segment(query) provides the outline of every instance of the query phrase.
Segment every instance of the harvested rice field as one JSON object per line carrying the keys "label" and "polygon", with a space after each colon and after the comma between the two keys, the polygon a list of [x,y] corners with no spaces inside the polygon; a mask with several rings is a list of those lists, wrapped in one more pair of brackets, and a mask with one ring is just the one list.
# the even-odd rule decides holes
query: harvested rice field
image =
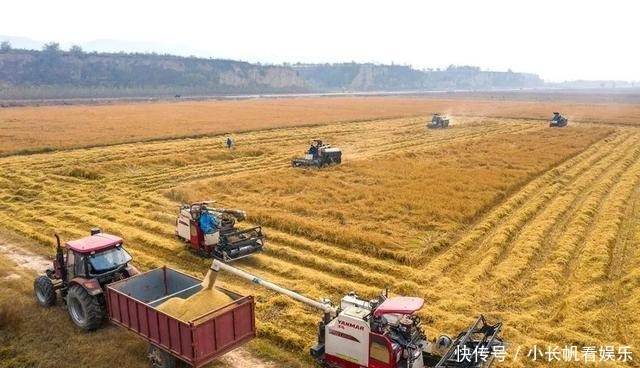
{"label": "harvested rice field", "polygon": [[[261,225],[266,235],[265,252],[234,262],[239,268],[315,299],[327,296],[335,301],[351,290],[368,299],[388,287],[391,294],[423,297],[426,305],[419,313],[429,338],[455,333],[467,327],[479,314],[504,322],[503,338],[523,356],[499,365],[511,367],[561,367],[568,363],[532,362],[525,353],[535,346],[631,346],[636,360],[583,365],[628,367],[638,363],[634,350],[640,342],[640,128],[626,124],[600,124],[590,107],[574,112],[591,118],[570,123],[565,129],[552,129],[526,108],[499,109],[490,114],[467,112],[454,117],[450,129],[432,130],[424,128],[432,105],[385,114],[376,113],[292,119],[287,116],[250,125],[234,134],[236,145],[232,151],[223,146],[226,137],[208,129],[210,136],[146,141],[149,137],[129,132],[115,141],[140,141],[27,155],[10,155],[0,159],[0,229],[11,243],[40,256],[54,254],[54,231],[66,240],[83,237],[92,226],[122,237],[138,268],[145,270],[165,264],[202,278],[212,261],[193,255],[175,235],[175,220],[181,202],[214,199],[220,207],[245,209],[249,217],[244,226]],[[63,307],[44,311],[36,307],[30,287],[35,273],[5,251],[0,254],[0,278],[11,278],[11,288],[0,290],[0,367],[53,366],[50,360],[59,346],[33,342],[59,340],[53,332],[39,331],[32,318],[56,320],[53,325],[67,338],[81,340],[83,334],[74,330]],[[255,295],[258,336],[247,348],[252,354],[276,367],[312,367],[307,349],[313,345],[321,313],[291,299],[221,272],[216,283],[240,293]],[[92,333],[104,342],[100,357],[116,356],[121,366],[145,367],[145,341],[114,326]],[[293,169],[289,160],[304,153],[310,139],[318,137],[343,149],[343,164],[320,169]],[[47,138],[46,131],[35,143],[3,148],[3,152],[46,146],[49,139],[60,143],[59,148],[80,146],[78,139]],[[39,114],[41,107],[0,110],[0,124],[7,124],[7,116]],[[640,123],[634,114],[615,117],[621,122]],[[116,109],[120,106],[48,108],[53,109]],[[89,354],[71,344],[62,348],[72,354]],[[92,366],[112,366],[106,358]],[[155,137],[177,134],[163,129]],[[65,113],[58,111],[51,115],[62,121]],[[143,105],[150,110],[165,105]]]}

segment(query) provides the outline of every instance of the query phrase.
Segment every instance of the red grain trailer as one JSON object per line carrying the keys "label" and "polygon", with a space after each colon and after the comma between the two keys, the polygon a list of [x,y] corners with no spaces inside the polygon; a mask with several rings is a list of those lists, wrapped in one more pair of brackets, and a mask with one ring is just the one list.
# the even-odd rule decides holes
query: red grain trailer
{"label": "red grain trailer", "polygon": [[244,344],[256,336],[254,302],[253,297],[240,295],[222,288],[215,287],[230,296],[234,301],[226,305],[216,308],[188,321],[182,321],[160,311],[155,308],[171,297],[187,298],[202,289],[202,281],[193,277],[167,267],[161,267],[109,285],[106,291],[106,300],[109,319],[114,323],[124,327],[147,339],[150,345],[149,356],[154,367],[174,367],[179,360],[195,368],[203,366],[231,350]]}

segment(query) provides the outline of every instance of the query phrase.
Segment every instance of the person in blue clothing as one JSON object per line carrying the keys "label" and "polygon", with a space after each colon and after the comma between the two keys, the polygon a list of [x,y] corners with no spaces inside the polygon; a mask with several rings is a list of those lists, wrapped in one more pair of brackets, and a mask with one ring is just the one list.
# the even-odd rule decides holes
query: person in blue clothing
{"label": "person in blue clothing", "polygon": [[199,220],[200,229],[203,233],[208,234],[215,233],[218,229],[218,220],[212,214],[207,211],[203,211],[200,216]]}
{"label": "person in blue clothing", "polygon": [[318,154],[318,147],[313,143],[312,143],[308,151],[308,154],[312,155],[313,158],[317,158]]}
{"label": "person in blue clothing", "polygon": [[227,148],[230,150],[232,149],[233,143],[233,139],[232,141],[231,137],[228,137],[226,141]]}

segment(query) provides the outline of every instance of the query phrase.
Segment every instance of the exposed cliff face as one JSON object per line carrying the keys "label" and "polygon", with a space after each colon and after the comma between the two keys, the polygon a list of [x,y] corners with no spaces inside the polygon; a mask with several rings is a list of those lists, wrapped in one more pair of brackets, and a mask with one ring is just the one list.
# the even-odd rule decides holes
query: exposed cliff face
{"label": "exposed cliff face", "polygon": [[277,89],[285,89],[289,88],[304,89],[305,85],[304,80],[292,69],[274,66],[244,69],[235,66],[219,74],[219,83],[222,85],[236,87],[248,87],[254,84],[260,86],[269,87]]}
{"label": "exposed cliff face", "polygon": [[451,67],[445,70],[429,71],[415,70],[408,66],[346,63],[336,64],[298,64],[291,66],[269,66],[229,60],[207,59],[147,54],[110,54],[52,51],[9,50],[0,52],[0,99],[31,98],[110,97],[236,94],[249,93],[280,93],[348,91],[391,91],[414,90],[515,88],[540,86],[544,83],[537,75],[507,72],[486,72],[474,67]]}
{"label": "exposed cliff face", "polygon": [[237,93],[300,91],[304,90],[305,82],[294,69],[278,66],[265,66],[235,61],[176,57],[172,56],[139,54],[75,54],[64,52],[57,53],[19,50],[0,54],[0,83],[16,86],[64,86],[87,87],[128,88],[155,88],[174,87],[176,91],[194,89],[216,93],[232,92]]}
{"label": "exposed cliff face", "polygon": [[390,87],[396,89],[410,89],[414,88],[418,89],[423,87],[420,81],[424,78],[423,73],[405,66],[397,66],[366,64],[358,65],[358,72],[356,76],[349,85],[350,88],[358,90],[383,90]]}
{"label": "exposed cliff face", "polygon": [[450,67],[445,70],[427,71],[415,70],[408,66],[344,63],[342,64],[297,64],[293,66],[311,87],[321,90],[332,90],[338,88],[345,90],[359,91],[376,90],[423,90],[446,89],[479,89],[535,87],[541,86],[545,83],[539,76],[532,74],[505,72],[487,72],[475,67]]}

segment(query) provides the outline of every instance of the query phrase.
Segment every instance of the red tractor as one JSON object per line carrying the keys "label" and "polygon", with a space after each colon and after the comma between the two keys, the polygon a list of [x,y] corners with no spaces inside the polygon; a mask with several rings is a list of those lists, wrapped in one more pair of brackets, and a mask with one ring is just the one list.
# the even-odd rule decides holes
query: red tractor
{"label": "red tractor", "polygon": [[87,331],[94,330],[100,326],[106,317],[106,303],[104,295],[106,285],[129,277],[138,274],[138,270],[129,264],[133,257],[122,247],[123,240],[119,237],[103,233],[98,229],[92,229],[90,236],[80,239],[67,242],[65,247],[61,247],[60,238],[56,233],[57,247],[56,255],[52,268],[46,270],[46,275],[38,276],[34,282],[34,291],[37,302],[45,308],[56,304],[57,290],[66,304],[71,320],[81,329]]}

